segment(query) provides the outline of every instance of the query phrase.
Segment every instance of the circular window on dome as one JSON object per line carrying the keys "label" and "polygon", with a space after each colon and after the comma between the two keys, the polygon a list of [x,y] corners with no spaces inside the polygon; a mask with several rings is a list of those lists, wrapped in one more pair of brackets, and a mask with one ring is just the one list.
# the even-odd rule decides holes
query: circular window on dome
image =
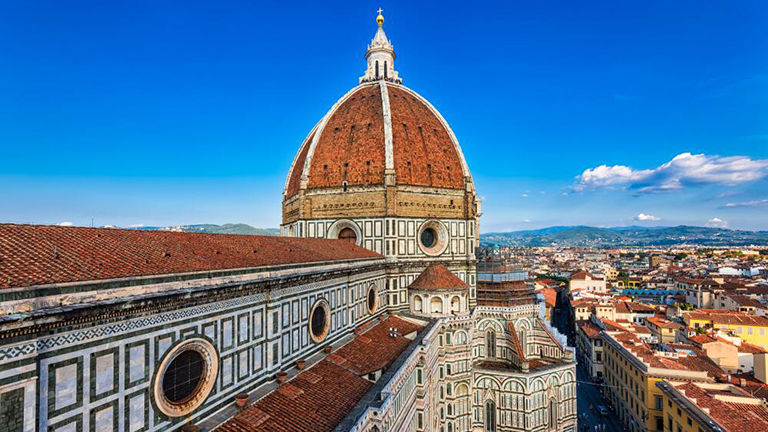
{"label": "circular window on dome", "polygon": [[153,388],[156,405],[161,412],[170,417],[178,417],[187,415],[199,407],[205,400],[213,388],[218,371],[218,357],[215,347],[205,339],[199,338],[193,338],[179,343],[171,348],[161,361],[154,379]]}
{"label": "circular window on dome", "polygon": [[343,228],[339,233],[338,238],[340,239],[354,244],[357,240],[357,236],[354,230],[348,227],[347,228]]}
{"label": "circular window on dome", "polygon": [[424,247],[431,248],[436,244],[437,240],[437,234],[433,228],[425,228],[421,233],[420,237],[421,243]]}
{"label": "circular window on dome", "polygon": [[439,255],[444,252],[448,244],[449,235],[447,229],[444,224],[436,220],[431,220],[422,224],[418,231],[419,248],[426,254],[432,256]]}
{"label": "circular window on dome", "polygon": [[376,289],[375,285],[371,285],[368,290],[366,299],[366,303],[369,313],[373,314],[376,310],[378,305],[378,301]]}
{"label": "circular window on dome", "polygon": [[311,308],[309,319],[309,332],[313,341],[317,343],[322,342],[327,337],[330,327],[331,316],[329,304],[325,299],[320,299]]}

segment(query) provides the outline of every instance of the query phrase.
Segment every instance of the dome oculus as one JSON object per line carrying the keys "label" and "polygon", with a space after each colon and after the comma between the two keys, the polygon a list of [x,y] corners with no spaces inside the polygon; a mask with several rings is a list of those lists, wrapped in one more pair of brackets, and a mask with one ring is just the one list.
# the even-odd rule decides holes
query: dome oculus
{"label": "dome oculus", "polygon": [[429,220],[422,224],[418,233],[418,243],[421,250],[426,254],[432,256],[439,255],[444,252],[447,247],[449,238],[448,231],[444,224],[436,220]]}

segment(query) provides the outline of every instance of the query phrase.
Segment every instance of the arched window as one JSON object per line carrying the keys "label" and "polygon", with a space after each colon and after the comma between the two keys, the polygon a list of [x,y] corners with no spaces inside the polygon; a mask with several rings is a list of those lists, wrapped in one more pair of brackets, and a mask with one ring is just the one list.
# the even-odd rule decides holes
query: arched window
{"label": "arched window", "polygon": [[443,302],[442,298],[436,296],[431,299],[430,304],[430,312],[433,313],[443,313]]}
{"label": "arched window", "polygon": [[496,344],[495,333],[493,330],[489,330],[486,336],[486,347],[487,357],[492,358],[496,358]]}
{"label": "arched window", "polygon": [[378,79],[379,77],[379,62],[377,61],[375,61],[375,78]]}
{"label": "arched window", "polygon": [[485,428],[486,432],[496,432],[496,407],[493,401],[490,400],[486,402],[485,409]]}
{"label": "arched window", "polygon": [[357,240],[355,231],[351,228],[347,227],[341,230],[338,235],[338,239],[344,240],[351,243],[356,243],[356,239]]}
{"label": "arched window", "polygon": [[414,311],[418,312],[422,312],[423,305],[422,302],[422,298],[418,295],[414,297]]}
{"label": "arched window", "polygon": [[458,296],[454,296],[451,300],[451,311],[456,313],[460,312],[461,306],[460,298]]}
{"label": "arched window", "polygon": [[387,61],[384,61],[384,78],[386,79],[388,76],[388,66]]}

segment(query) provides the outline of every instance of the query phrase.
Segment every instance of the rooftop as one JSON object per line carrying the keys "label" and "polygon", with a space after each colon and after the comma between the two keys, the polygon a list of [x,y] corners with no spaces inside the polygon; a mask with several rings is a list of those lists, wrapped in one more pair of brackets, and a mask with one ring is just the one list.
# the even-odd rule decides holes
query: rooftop
{"label": "rooftop", "polygon": [[676,400],[679,405],[694,418],[706,421],[706,417],[711,418],[727,432],[755,432],[768,430],[768,409],[763,404],[762,400],[754,397],[740,388],[730,384],[714,384],[687,382],[680,383],[674,382],[660,382],[656,385],[665,393]]}
{"label": "rooftop", "polygon": [[683,316],[687,322],[691,320],[710,321],[715,324],[755,326],[768,327],[768,318],[761,316],[744,313],[731,310],[719,309],[698,309],[698,310],[683,312]]}
{"label": "rooftop", "polygon": [[380,255],[342,240],[177,232],[35,225],[0,224],[0,288],[26,287],[49,284],[144,276],[250,268],[281,265],[380,258]]}
{"label": "rooftop", "polygon": [[[362,376],[392,364],[411,342],[409,335],[423,327],[395,316],[389,316],[339,349],[235,415],[216,429],[216,432],[313,432],[332,431],[358,403],[375,384]],[[399,330],[396,337],[390,335],[390,326]]]}
{"label": "rooftop", "polygon": [[442,265],[438,264],[431,264],[412,282],[409,288],[419,290],[468,290],[470,286],[455,275],[455,274]]}

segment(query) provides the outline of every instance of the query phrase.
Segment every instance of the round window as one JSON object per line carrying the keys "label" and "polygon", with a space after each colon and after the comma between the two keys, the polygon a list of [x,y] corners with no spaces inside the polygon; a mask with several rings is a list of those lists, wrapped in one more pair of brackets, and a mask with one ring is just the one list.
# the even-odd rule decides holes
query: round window
{"label": "round window", "polygon": [[433,247],[437,241],[437,234],[433,228],[425,228],[421,233],[420,237],[421,243],[424,247],[429,248]]}
{"label": "round window", "polygon": [[445,224],[437,220],[430,220],[423,223],[419,228],[417,234],[418,244],[421,251],[427,255],[432,256],[437,256],[443,253],[447,248],[449,241],[449,234]]}
{"label": "round window", "polygon": [[367,306],[368,310],[370,313],[374,313],[376,311],[377,307],[377,295],[375,286],[372,285],[369,289],[367,295]]}
{"label": "round window", "polygon": [[202,405],[212,390],[215,382],[219,367],[216,349],[210,342],[201,338],[194,338],[175,345],[166,353],[159,365],[153,381],[153,389],[154,397],[158,410],[170,417],[181,417],[189,414]]}
{"label": "round window", "polygon": [[330,308],[327,301],[324,299],[319,299],[313,306],[310,312],[309,321],[309,330],[311,338],[315,342],[322,342],[327,337],[330,326]]}
{"label": "round window", "polygon": [[201,354],[194,350],[188,350],[181,353],[171,361],[162,379],[163,395],[173,404],[182,404],[195,394],[203,380],[203,374],[205,371],[205,365],[204,360]]}

